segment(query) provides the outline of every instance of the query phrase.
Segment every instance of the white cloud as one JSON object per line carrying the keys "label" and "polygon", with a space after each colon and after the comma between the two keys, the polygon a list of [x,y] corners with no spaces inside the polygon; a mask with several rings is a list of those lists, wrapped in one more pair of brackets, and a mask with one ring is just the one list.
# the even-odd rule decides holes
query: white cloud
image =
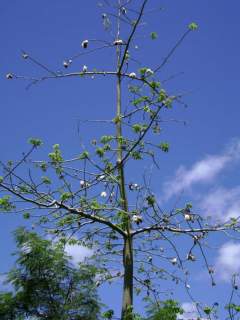
{"label": "white cloud", "polygon": [[71,257],[71,260],[74,266],[77,267],[78,265],[78,263],[83,262],[85,258],[90,257],[93,253],[93,251],[86,247],[79,245],[71,245],[67,244],[65,247],[65,251],[67,255]]}
{"label": "white cloud", "polygon": [[[94,251],[84,246],[76,244],[72,245],[68,244],[66,244],[64,250],[67,255],[68,256],[69,256],[74,267],[77,267],[79,263],[84,261],[85,258],[90,257],[93,255]],[[48,234],[46,238],[47,240],[51,240],[54,243],[58,243],[58,241],[59,239]],[[75,240],[77,240],[76,237]]]}
{"label": "white cloud", "polygon": [[218,218],[221,220],[226,221],[231,218],[235,218],[240,217],[240,186],[231,189],[227,189],[222,187],[209,191],[206,197],[202,198],[199,206],[205,215]]}
{"label": "white cloud", "polygon": [[234,140],[226,150],[222,154],[218,155],[208,155],[203,159],[195,163],[191,168],[187,169],[183,166],[180,166],[172,180],[168,181],[164,184],[164,188],[165,192],[164,199],[167,200],[173,196],[178,194],[183,191],[191,188],[195,184],[200,183],[204,183],[209,182],[213,180],[231,163],[236,160],[240,158],[240,140]]}
{"label": "white cloud", "polygon": [[232,275],[240,272],[240,258],[239,260],[240,252],[240,244],[239,244],[232,242],[227,242],[219,249],[218,256],[216,260],[215,267],[216,274],[220,280],[227,281],[231,280]]}
{"label": "white cloud", "polygon": [[196,307],[193,303],[187,302],[186,302],[181,305],[181,306],[184,311],[185,312],[181,315],[179,315],[177,319],[180,320],[195,320],[199,319],[204,320],[204,318],[199,318],[199,314]]}

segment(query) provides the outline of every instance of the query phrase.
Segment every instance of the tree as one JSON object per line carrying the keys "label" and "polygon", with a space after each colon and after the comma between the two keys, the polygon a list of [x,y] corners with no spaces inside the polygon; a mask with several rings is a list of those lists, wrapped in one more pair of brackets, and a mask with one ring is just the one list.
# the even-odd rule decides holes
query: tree
{"label": "tree", "polygon": [[15,268],[8,273],[7,282],[12,285],[14,290],[11,292],[5,292],[0,294],[0,318],[9,320],[24,319],[27,317],[33,319],[53,319],[92,320],[98,319],[100,309],[94,279],[96,271],[93,266],[81,264],[76,268],[71,265],[69,259],[64,250],[63,244],[59,243],[53,243],[52,241],[43,239],[35,233],[26,231],[23,227],[16,230],[15,235],[18,249],[16,253],[18,257]]}
{"label": "tree", "polygon": [[176,301],[172,300],[167,300],[163,302],[152,303],[148,306],[147,311],[148,316],[147,320],[176,320],[179,315],[183,313],[182,309]]}
{"label": "tree", "polygon": [[[52,233],[60,237],[63,242],[67,242],[71,235],[75,234],[77,243],[87,246],[95,251],[92,258],[102,273],[97,285],[118,277],[123,279],[122,319],[133,320],[133,303],[134,287],[136,294],[144,293],[158,298],[160,280],[169,279],[184,286],[185,290],[190,294],[187,266],[196,260],[195,251],[199,251],[210,277],[212,285],[215,285],[213,270],[208,263],[204,250],[204,245],[209,234],[226,231],[232,234],[240,229],[237,218],[222,222],[206,220],[201,214],[194,212],[191,202],[180,208],[174,207],[170,210],[163,210],[150,184],[148,177],[143,173],[141,182],[136,182],[131,174],[132,162],[143,161],[158,166],[158,153],[169,151],[169,144],[165,141],[160,140],[159,135],[164,124],[162,118],[178,104],[184,104],[183,97],[167,91],[158,78],[159,71],[168,63],[170,58],[188,35],[197,29],[197,23],[190,23],[184,33],[159,65],[153,66],[148,62],[139,66],[134,58],[134,40],[145,17],[146,8],[150,1],[143,0],[139,6],[133,9],[131,1],[117,1],[103,1],[102,5],[108,13],[102,12],[103,24],[106,30],[111,29],[113,19],[116,27],[114,40],[83,40],[81,53],[63,61],[63,66],[67,71],[59,73],[49,69],[25,51],[21,56],[41,67],[48,73],[39,78],[21,77],[12,73],[7,74],[7,79],[23,79],[29,81],[29,87],[47,79],[103,77],[111,77],[116,86],[115,117],[109,120],[96,120],[106,124],[106,133],[97,139],[93,139],[88,149],[82,145],[82,152],[70,159],[64,159],[59,144],[55,144],[46,161],[31,160],[30,155],[43,143],[38,139],[30,139],[31,149],[24,156],[21,161],[4,165],[0,186],[3,194],[0,204],[3,211],[24,211],[23,206],[17,207],[16,203],[20,199],[22,203],[30,204],[41,213],[40,223]],[[89,70],[85,64],[81,71],[68,72],[77,58],[103,49],[112,50],[116,53],[116,62],[113,70]],[[44,173],[43,178],[39,172],[29,178],[19,168],[25,165]],[[181,235],[187,240],[189,246],[183,253],[178,246]],[[124,112],[123,99],[128,96],[129,105]],[[149,37],[154,42],[157,38],[157,32],[152,32]],[[31,214],[28,209],[24,217],[30,218]],[[166,245],[165,251],[162,250],[162,242]],[[201,316],[201,309],[198,304],[198,311]],[[123,267],[119,269],[119,261]],[[103,45],[95,46],[98,42]]]}

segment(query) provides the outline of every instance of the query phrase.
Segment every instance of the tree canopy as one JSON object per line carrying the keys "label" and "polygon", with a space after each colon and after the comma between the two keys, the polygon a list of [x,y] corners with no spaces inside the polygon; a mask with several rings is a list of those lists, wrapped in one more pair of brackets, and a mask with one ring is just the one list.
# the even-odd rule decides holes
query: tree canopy
{"label": "tree canopy", "polygon": [[16,230],[15,235],[17,246],[17,258],[16,265],[7,275],[7,283],[12,286],[12,291],[0,293],[0,318],[8,320],[23,319],[29,318],[34,319],[46,319],[55,320],[59,319],[74,320],[94,320],[98,319],[100,308],[95,283],[95,268],[90,265],[79,264],[79,267],[74,267],[65,252],[63,244],[50,241],[42,238],[34,232],[28,232],[23,227]]}

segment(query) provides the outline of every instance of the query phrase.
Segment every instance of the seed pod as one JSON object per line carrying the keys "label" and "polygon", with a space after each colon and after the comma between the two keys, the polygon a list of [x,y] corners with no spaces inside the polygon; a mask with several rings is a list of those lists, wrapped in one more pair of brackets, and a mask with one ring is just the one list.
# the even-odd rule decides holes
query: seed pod
{"label": "seed pod", "polygon": [[122,14],[125,15],[126,15],[127,11],[128,10],[124,7],[122,7],[121,10]]}
{"label": "seed pod", "polygon": [[63,63],[64,68],[68,68],[72,62],[72,60],[64,60]]}
{"label": "seed pod", "polygon": [[191,253],[190,252],[187,256],[187,260],[192,261],[196,261],[196,257]]}
{"label": "seed pod", "polygon": [[212,268],[208,268],[208,270],[209,274],[213,274],[214,273],[214,269]]}
{"label": "seed pod", "polygon": [[184,219],[187,221],[191,221],[192,219],[191,215],[186,213],[184,215]]}
{"label": "seed pod", "polygon": [[89,41],[88,40],[84,40],[81,44],[82,48],[86,49],[88,47]]}
{"label": "seed pod", "polygon": [[174,265],[178,264],[177,263],[177,258],[175,257],[171,259],[170,262]]}
{"label": "seed pod", "polygon": [[123,40],[119,39],[118,39],[116,40],[115,40],[113,44],[116,45],[123,45]]}
{"label": "seed pod", "polygon": [[9,79],[13,79],[13,74],[12,73],[8,73],[7,75],[6,73],[6,77],[9,81]]}
{"label": "seed pod", "polygon": [[22,53],[22,58],[25,59],[26,59],[30,56],[25,52]]}
{"label": "seed pod", "polygon": [[147,260],[150,264],[152,261],[152,256],[149,256]]}
{"label": "seed pod", "polygon": [[102,197],[106,198],[107,197],[107,193],[108,192],[105,191],[101,192],[100,196],[101,194],[101,198]]}
{"label": "seed pod", "polygon": [[133,183],[130,183],[128,187],[129,187],[129,190],[133,191],[134,190]]}
{"label": "seed pod", "polygon": [[135,222],[138,226],[141,222],[142,224],[142,217],[138,215],[133,215],[132,219],[134,223]]}
{"label": "seed pod", "polygon": [[129,74],[129,77],[134,78],[136,78],[136,73],[133,72]]}
{"label": "seed pod", "polygon": [[87,72],[88,68],[85,64],[83,67],[83,71],[84,73]]}
{"label": "seed pod", "polygon": [[149,75],[153,75],[154,73],[154,71],[149,68],[146,70],[146,74]]}
{"label": "seed pod", "polygon": [[86,184],[84,180],[80,180],[80,186],[82,189],[85,185]]}

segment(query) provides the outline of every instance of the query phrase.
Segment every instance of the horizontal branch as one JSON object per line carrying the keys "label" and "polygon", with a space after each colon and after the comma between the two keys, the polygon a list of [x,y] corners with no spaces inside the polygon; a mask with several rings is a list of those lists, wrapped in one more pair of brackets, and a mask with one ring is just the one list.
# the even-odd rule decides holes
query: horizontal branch
{"label": "horizontal branch", "polygon": [[[82,72],[84,71],[80,71],[76,72],[66,73],[61,73],[53,75],[45,76],[38,78],[34,78],[26,76],[17,75],[13,74],[14,79],[20,79],[32,81],[35,83],[51,79],[56,79],[72,77],[76,77],[93,76],[97,75],[106,76],[111,75],[115,76],[119,76],[119,73],[115,71],[88,71]],[[134,75],[130,73],[120,73],[120,76],[129,78],[132,80],[137,80],[143,82],[144,82],[149,85],[150,85],[148,81],[144,81],[144,79],[140,77],[137,77],[136,73]]]}
{"label": "horizontal branch", "polygon": [[225,226],[217,227],[199,228],[192,228],[184,229],[165,226],[154,225],[149,227],[139,229],[135,231],[132,231],[131,235],[134,236],[145,232],[160,231],[167,231],[175,233],[181,233],[185,234],[192,233],[215,232],[224,231],[228,229],[230,229]]}

